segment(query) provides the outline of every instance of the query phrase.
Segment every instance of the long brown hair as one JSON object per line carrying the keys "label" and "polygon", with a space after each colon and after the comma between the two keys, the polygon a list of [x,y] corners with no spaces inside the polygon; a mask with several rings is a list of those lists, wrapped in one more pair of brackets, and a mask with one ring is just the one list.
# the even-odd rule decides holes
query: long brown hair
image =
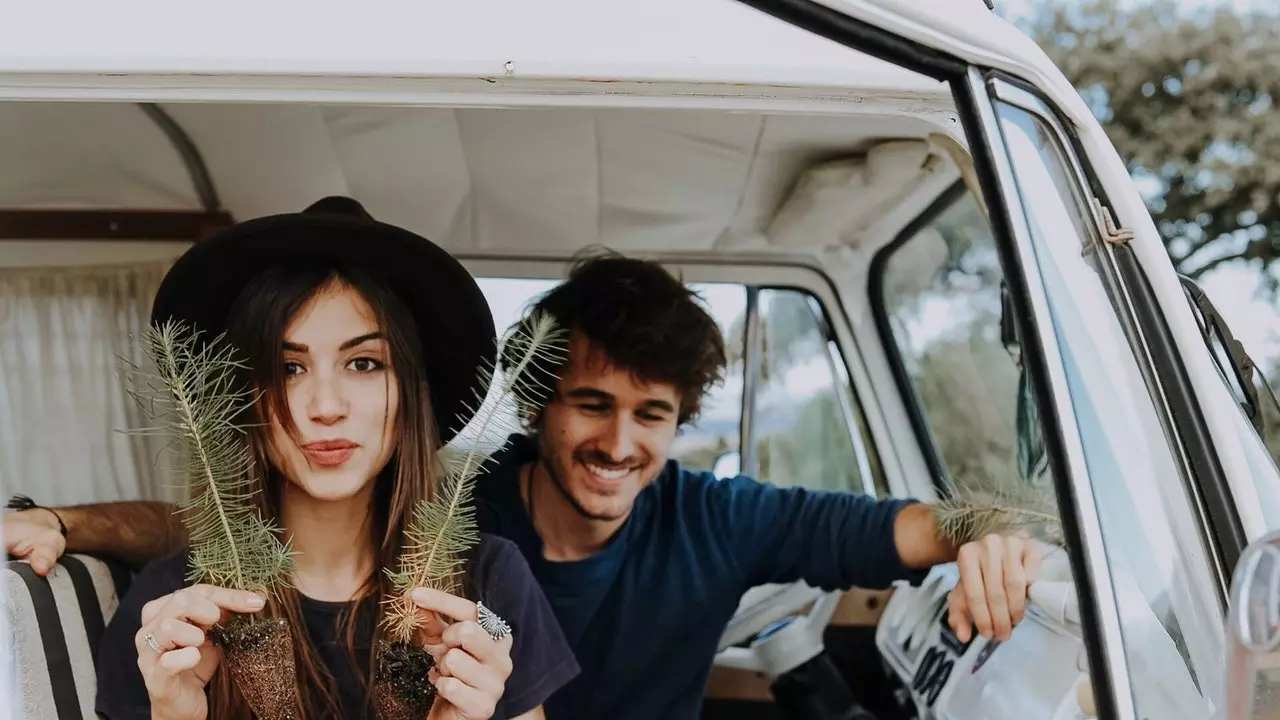
{"label": "long brown hair", "polygon": [[[349,610],[339,615],[348,655],[363,684],[366,698],[370,697],[377,648],[382,637],[382,602],[392,591],[383,568],[396,568],[404,543],[405,530],[412,508],[435,492],[438,433],[428,387],[419,330],[411,313],[387,287],[355,267],[285,263],[258,276],[239,296],[229,316],[227,336],[247,361],[246,383],[262,394],[253,412],[250,442],[255,455],[256,508],[267,518],[279,522],[284,477],[267,457],[267,422],[276,417],[291,434],[296,434],[284,389],[284,330],[297,312],[318,293],[337,284],[357,290],[371,306],[389,345],[391,369],[398,381],[399,417],[385,419],[396,425],[396,447],[386,467],[376,477],[368,528],[376,554],[373,572],[365,580]],[[262,612],[263,616],[287,618],[293,633],[297,688],[297,718],[343,717],[337,686],[309,639],[298,592],[284,587]],[[252,714],[222,664],[208,686],[210,717],[216,720],[251,718]],[[367,642],[371,650],[368,665],[356,662],[356,642]]]}

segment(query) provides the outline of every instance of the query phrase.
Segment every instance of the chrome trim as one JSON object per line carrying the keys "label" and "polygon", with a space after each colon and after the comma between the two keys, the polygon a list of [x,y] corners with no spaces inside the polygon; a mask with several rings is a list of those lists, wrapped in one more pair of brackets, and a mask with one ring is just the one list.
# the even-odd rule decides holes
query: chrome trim
{"label": "chrome trim", "polygon": [[759,366],[763,349],[759,308],[760,287],[747,284],[744,329],[742,405],[740,427],[740,473],[753,478],[758,476],[758,460],[755,445],[755,431],[754,420],[760,371]]}
{"label": "chrome trim", "polygon": [[1054,411],[1061,421],[1063,450],[1066,456],[1075,514],[1080,524],[1082,545],[1077,550],[1092,579],[1100,626],[1098,630],[1119,718],[1133,720],[1136,716],[1129,669],[1121,631],[1118,603],[1104,545],[1099,514],[1092,488],[1082,443],[1075,421],[1076,417],[1056,334],[1053,328],[1047,295],[1039,269],[1014,170],[987,86],[980,72],[971,66],[967,72],[965,81],[974,98],[982,132],[990,147],[996,176],[1006,203],[1013,232],[1014,248],[1027,281],[1031,306],[1037,320],[1034,330],[1043,350],[1053,398]]}
{"label": "chrome trim", "polygon": [[1156,364],[1148,341],[1139,321],[1131,289],[1120,270],[1114,247],[1104,240],[1105,222],[1094,205],[1088,201],[1092,198],[1091,185],[1069,140],[1065,129],[1051,110],[1040,98],[1003,80],[993,79],[988,83],[994,96],[1001,101],[1025,111],[1046,124],[1053,133],[1052,140],[1057,143],[1059,154],[1066,159],[1078,188],[1084,193],[1093,234],[1090,240],[1106,259],[1104,279],[1113,285],[1119,300],[1123,303],[1123,312],[1117,313],[1125,330],[1129,334],[1130,350],[1140,355],[1138,365],[1146,381],[1167,439],[1180,465],[1184,492],[1200,523],[1202,550],[1213,567],[1218,586],[1221,609],[1225,612],[1230,590],[1231,570],[1224,567],[1212,544],[1212,522],[1207,508],[1193,486],[1196,473],[1186,450],[1186,443],[1176,423],[1165,386],[1155,368]]}
{"label": "chrome trim", "polygon": [[843,358],[837,359],[836,355],[840,355],[841,349],[830,320],[816,307],[817,299],[810,295],[806,304],[823,338],[823,356],[832,377],[834,391],[852,443],[864,494],[874,497],[878,495],[872,471],[869,455],[854,405],[853,385],[846,368],[841,365]]}
{"label": "chrome trim", "polygon": [[[1051,110],[1042,100],[1033,94],[1000,79],[993,79],[988,82],[990,89],[989,94],[1001,101],[1040,116],[1052,116]],[[1055,122],[1055,129],[1061,129]],[[1087,182],[1083,187],[1088,187]]]}

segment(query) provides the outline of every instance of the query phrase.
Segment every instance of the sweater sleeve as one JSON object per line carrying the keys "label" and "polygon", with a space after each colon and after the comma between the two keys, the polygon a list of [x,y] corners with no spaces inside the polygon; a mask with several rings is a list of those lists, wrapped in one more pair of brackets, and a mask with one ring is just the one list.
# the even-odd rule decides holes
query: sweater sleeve
{"label": "sweater sleeve", "polygon": [[871,589],[886,588],[898,579],[918,583],[928,572],[906,568],[899,556],[894,537],[894,523],[900,509],[916,500],[891,498],[880,500],[865,494],[814,490],[798,487],[782,488],[745,477],[718,480],[708,475],[706,485],[711,513],[715,517],[728,548],[743,573],[748,587],[768,583],[804,582],[828,590],[841,590],[856,586]]}

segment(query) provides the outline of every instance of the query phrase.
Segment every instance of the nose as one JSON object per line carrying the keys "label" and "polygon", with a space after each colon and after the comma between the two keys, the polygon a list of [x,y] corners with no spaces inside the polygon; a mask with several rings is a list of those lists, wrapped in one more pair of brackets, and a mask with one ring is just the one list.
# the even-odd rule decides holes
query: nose
{"label": "nose", "polygon": [[334,373],[316,371],[312,375],[312,391],[307,407],[309,419],[313,422],[323,425],[332,425],[346,417],[348,406],[339,382]]}
{"label": "nose", "polygon": [[610,460],[617,464],[621,464],[635,455],[637,448],[635,429],[630,418],[620,413],[612,421],[609,428],[598,444],[598,448],[609,456]]}

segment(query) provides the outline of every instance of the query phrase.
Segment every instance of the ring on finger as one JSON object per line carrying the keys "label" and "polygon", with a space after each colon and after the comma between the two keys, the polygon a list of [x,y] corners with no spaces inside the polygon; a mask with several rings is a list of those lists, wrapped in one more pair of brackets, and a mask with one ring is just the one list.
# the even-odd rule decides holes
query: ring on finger
{"label": "ring on finger", "polygon": [[490,609],[486,607],[483,603],[477,602],[477,622],[486,633],[496,642],[511,634],[511,628],[503,619]]}
{"label": "ring on finger", "polygon": [[164,651],[159,645],[153,633],[149,632],[145,634],[144,639],[147,644],[156,655],[162,654]]}

